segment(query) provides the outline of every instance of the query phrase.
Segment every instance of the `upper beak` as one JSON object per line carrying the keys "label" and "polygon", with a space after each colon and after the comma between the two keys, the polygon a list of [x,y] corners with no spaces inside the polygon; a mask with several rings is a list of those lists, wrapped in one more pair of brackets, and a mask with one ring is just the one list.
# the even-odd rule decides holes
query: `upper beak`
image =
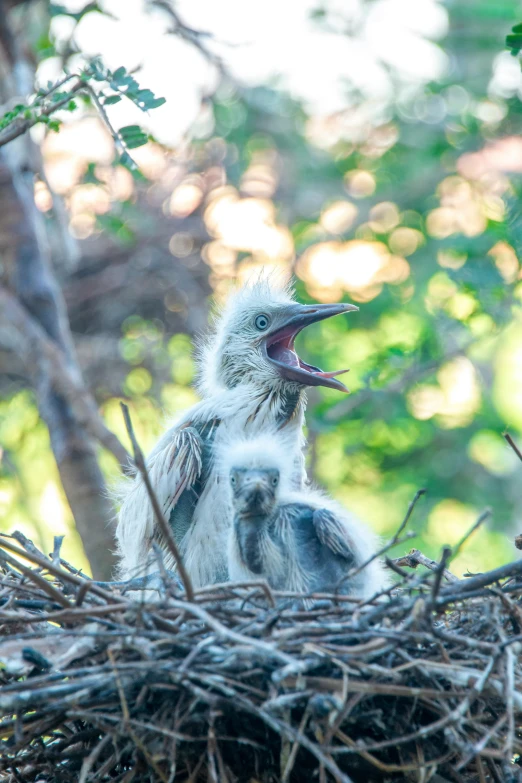
{"label": "upper beak", "polygon": [[[282,375],[288,380],[310,386],[324,386],[348,393],[347,387],[334,376],[347,372],[347,369],[326,374],[318,368],[307,364],[295,354],[293,347],[294,338],[303,329],[309,325],[346,312],[357,311],[358,307],[352,304],[344,303],[305,305],[294,303],[286,310],[283,324],[272,330],[266,335],[263,344],[268,358],[277,365]],[[289,356],[294,357],[292,361],[288,361]]]}
{"label": "upper beak", "polygon": [[310,324],[324,320],[333,316],[352,311],[358,311],[359,309],[356,305],[345,303],[324,304],[304,305],[297,303],[289,307],[287,320],[284,327],[277,330],[278,338],[279,339],[290,334],[296,334]]}

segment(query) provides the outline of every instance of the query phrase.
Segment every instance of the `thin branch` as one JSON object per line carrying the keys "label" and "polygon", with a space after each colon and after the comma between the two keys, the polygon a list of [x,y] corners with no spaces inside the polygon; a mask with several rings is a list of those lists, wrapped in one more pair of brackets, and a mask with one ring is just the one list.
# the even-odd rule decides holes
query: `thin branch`
{"label": "thin branch", "polygon": [[147,491],[156,519],[170,551],[175,561],[178,572],[184,586],[187,597],[190,601],[194,601],[194,593],[190,578],[186,570],[180,553],[171,531],[170,527],[162,511],[151,483],[143,454],[136,439],[133,428],[128,407],[125,403],[120,403],[124,418],[128,434],[132,444],[134,456],[134,461],[137,469],[141,475]]}
{"label": "thin branch", "polygon": [[75,412],[79,423],[102,445],[115,456],[124,472],[128,472],[131,457],[119,440],[106,426],[98,412],[95,402],[76,373],[70,367],[62,350],[46,333],[40,325],[10,292],[0,286],[0,312],[7,329],[14,328],[24,340],[26,353],[38,363],[44,358],[48,363],[48,367],[53,386],[64,395]]}
{"label": "thin branch", "polygon": [[390,545],[392,546],[396,544],[403,530],[404,530],[408,523],[415,507],[418,501],[426,492],[426,488],[420,488],[416,493],[414,497],[410,503],[405,516],[401,524],[397,530],[394,536],[391,540]]}
{"label": "thin branch", "polygon": [[460,551],[464,545],[471,536],[487,519],[491,517],[491,509],[487,508],[481,513],[475,522],[471,527],[464,535],[457,544],[452,550],[450,559],[452,560]]}
{"label": "thin branch", "polygon": [[[395,559],[390,562],[399,567],[406,567],[415,569],[419,564],[434,572],[438,572],[440,564],[424,555],[419,549],[413,549],[408,554]],[[451,573],[448,569],[444,568],[442,574],[450,582],[457,582],[459,581],[458,577]]]}
{"label": "thin branch", "polygon": [[85,83],[84,88],[91,98],[108,130],[113,138],[116,147],[120,155],[125,156],[133,168],[138,169],[138,166],[129,153],[123,142],[119,133],[112,124],[107,113],[98,96],[94,90],[89,84]]}
{"label": "thin branch", "polygon": [[[71,605],[61,592],[55,588],[40,574],[36,571],[31,569],[4,552],[0,552],[0,562],[5,562],[17,569],[26,577],[37,585],[53,600],[64,608],[71,608]],[[6,542],[2,542],[1,547]]]}
{"label": "thin branch", "polygon": [[181,18],[178,12],[169,0],[149,0],[151,6],[155,6],[166,12],[172,21],[174,26],[168,32],[178,36],[196,48],[208,62],[212,64],[222,76],[228,77],[229,75],[222,58],[210,50],[204,41],[212,38],[211,34],[205,31],[195,29],[187,25]]}
{"label": "thin branch", "polygon": [[[69,583],[81,588],[82,586],[87,585],[92,592],[112,604],[117,604],[124,600],[121,596],[117,596],[103,589],[87,577],[79,576],[68,572],[52,563],[52,561],[38,553],[31,551],[31,549],[21,549],[7,540],[8,536],[5,534],[0,534],[0,548],[9,550],[9,551],[34,563],[41,568],[46,570],[65,583]],[[16,561],[16,568],[22,569],[23,565]],[[4,558],[6,553],[1,553]],[[34,569],[31,573],[35,573]]]}
{"label": "thin branch", "polygon": [[[70,88],[67,96],[38,110],[38,114],[27,118],[16,118],[0,132],[0,148],[23,135],[34,126],[40,122],[42,117],[48,117],[55,112],[68,104],[71,100],[71,95],[80,92],[87,86],[78,78],[78,82]],[[30,106],[29,110],[35,106]],[[54,89],[59,85],[55,85]]]}
{"label": "thin branch", "polygon": [[[410,503],[405,516],[391,540],[384,546],[365,561],[359,566],[348,571],[335,586],[336,592],[344,582],[355,577],[357,575],[375,560],[382,556],[394,546],[401,541],[400,537],[407,524],[420,497],[424,495],[426,491],[425,489],[419,489],[416,493],[413,499]],[[403,541],[416,536],[411,530],[402,540]]]}
{"label": "thin branch", "polygon": [[492,570],[491,571],[458,581],[442,590],[437,603],[447,603],[456,599],[460,594],[464,595],[469,592],[488,586],[503,579],[511,577],[522,576],[522,560],[518,560]]}
{"label": "thin branch", "polygon": [[506,432],[502,434],[512,449],[521,461],[522,461],[522,452],[514,441],[510,434]]}
{"label": "thin branch", "polygon": [[448,547],[444,547],[440,562],[437,566],[435,573],[435,578],[433,582],[431,594],[431,604],[435,605],[441,585],[443,573],[445,574],[447,570],[445,567],[451,555],[451,549]]}

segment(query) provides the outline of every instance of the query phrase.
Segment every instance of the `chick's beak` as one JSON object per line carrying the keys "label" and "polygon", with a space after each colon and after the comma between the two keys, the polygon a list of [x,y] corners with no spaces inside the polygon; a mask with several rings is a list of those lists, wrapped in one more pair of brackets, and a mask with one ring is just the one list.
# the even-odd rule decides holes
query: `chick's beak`
{"label": "chick's beak", "polygon": [[237,501],[244,511],[265,511],[273,501],[274,497],[274,489],[270,485],[266,477],[257,471],[251,470],[244,478],[242,487]]}
{"label": "chick's beak", "polygon": [[295,353],[294,342],[297,334],[309,325],[340,314],[359,310],[357,306],[347,303],[304,305],[295,303],[289,306],[283,325],[268,333],[264,341],[264,346],[267,358],[276,366],[283,378],[287,380],[310,386],[324,386],[348,393],[348,389],[335,377],[348,371],[344,370],[329,372],[323,372],[320,368],[307,364]]}

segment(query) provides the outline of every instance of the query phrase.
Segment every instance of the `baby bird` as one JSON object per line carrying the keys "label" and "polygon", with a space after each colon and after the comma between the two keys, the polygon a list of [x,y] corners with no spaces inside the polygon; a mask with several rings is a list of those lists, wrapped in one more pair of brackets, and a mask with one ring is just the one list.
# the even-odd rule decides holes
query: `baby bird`
{"label": "baby bird", "polygon": [[378,558],[351,579],[344,579],[350,570],[364,563],[376,550],[377,539],[369,529],[356,520],[338,504],[319,491],[308,488],[296,490],[291,487],[291,471],[284,439],[279,432],[233,443],[224,451],[222,461],[224,477],[228,477],[234,514],[228,542],[228,565],[230,578],[236,582],[265,579],[273,589],[306,593],[332,591],[339,585],[339,592],[367,599],[388,585],[388,577]]}
{"label": "baby bird", "polygon": [[[294,339],[307,326],[339,314],[357,310],[356,306],[347,303],[302,305],[295,301],[292,292],[260,279],[254,284],[239,290],[229,299],[199,358],[201,400],[182,414],[180,418],[161,438],[147,460],[150,481],[177,543],[192,583],[196,587],[227,580],[226,544],[231,516],[228,493],[219,482],[215,466],[215,453],[223,442],[272,430],[284,432],[288,435],[287,457],[292,467],[292,482],[299,488],[306,480],[303,455],[303,427],[307,387],[320,385],[346,392],[346,387],[336,378],[341,371],[326,372],[305,362],[295,351]],[[153,549],[155,543],[163,550],[166,568],[175,566],[156,521],[143,480],[139,474],[135,479],[124,482],[120,490],[122,502],[116,534],[118,542],[120,578],[127,579],[145,575],[158,569]]]}

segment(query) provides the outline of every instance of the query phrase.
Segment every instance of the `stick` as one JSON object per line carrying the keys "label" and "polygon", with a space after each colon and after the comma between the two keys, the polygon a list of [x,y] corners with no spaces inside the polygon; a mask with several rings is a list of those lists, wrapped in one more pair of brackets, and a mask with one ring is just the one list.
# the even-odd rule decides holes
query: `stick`
{"label": "stick", "polygon": [[522,452],[516,444],[510,435],[507,432],[502,434],[512,449],[521,461],[522,461]]}
{"label": "stick", "polygon": [[464,535],[461,539],[453,549],[451,554],[450,559],[451,560],[456,556],[461,549],[465,543],[471,536],[491,515],[491,509],[487,508],[480,514],[476,521],[468,531]]}
{"label": "stick", "polygon": [[[419,564],[434,572],[438,571],[440,564],[424,555],[419,549],[412,549],[407,555],[391,560],[390,562],[399,567],[406,567],[415,569]],[[459,581],[458,577],[451,573],[448,569],[444,568],[443,574],[446,579],[451,582],[457,582]]]}
{"label": "stick", "polygon": [[432,585],[431,602],[433,606],[436,601],[440,588],[443,574],[446,572],[445,566],[451,555],[451,549],[448,547],[444,547],[440,562],[437,566],[435,573],[435,578]]}
{"label": "stick", "polygon": [[188,600],[194,601],[194,593],[191,581],[183,563],[181,555],[173,536],[169,525],[160,507],[157,497],[151,484],[143,454],[136,439],[133,428],[128,407],[125,403],[120,402],[127,431],[132,444],[134,456],[134,461],[137,469],[141,475],[151,502],[156,519],[170,551],[175,561],[178,572],[183,583]]}
{"label": "stick", "polygon": [[[123,600],[121,596],[115,596],[111,593],[97,586],[95,582],[84,576],[78,576],[68,572],[56,565],[50,560],[40,553],[36,554],[30,550],[21,549],[5,539],[5,535],[0,533],[0,549],[5,549],[34,563],[55,576],[63,582],[68,582],[81,588],[84,585],[88,585],[92,592],[110,603],[117,604]],[[16,561],[16,568],[22,570],[23,565]],[[33,569],[30,574],[36,573]]]}
{"label": "stick", "polygon": [[464,595],[469,592],[489,585],[493,583],[509,577],[522,576],[522,560],[518,560],[492,570],[491,571],[458,581],[442,589],[440,596],[437,601],[437,604],[446,603],[448,599],[453,600],[460,594]]}
{"label": "stick", "polygon": [[[390,541],[383,547],[366,560],[363,564],[354,569],[352,569],[340,579],[335,588],[336,593],[344,582],[352,578],[358,574],[372,562],[381,556],[398,543],[400,536],[407,524],[420,497],[425,494],[426,490],[424,488],[417,491],[413,499],[410,503],[404,518],[396,532]],[[415,534],[411,532],[407,534],[406,538],[412,538]]]}

